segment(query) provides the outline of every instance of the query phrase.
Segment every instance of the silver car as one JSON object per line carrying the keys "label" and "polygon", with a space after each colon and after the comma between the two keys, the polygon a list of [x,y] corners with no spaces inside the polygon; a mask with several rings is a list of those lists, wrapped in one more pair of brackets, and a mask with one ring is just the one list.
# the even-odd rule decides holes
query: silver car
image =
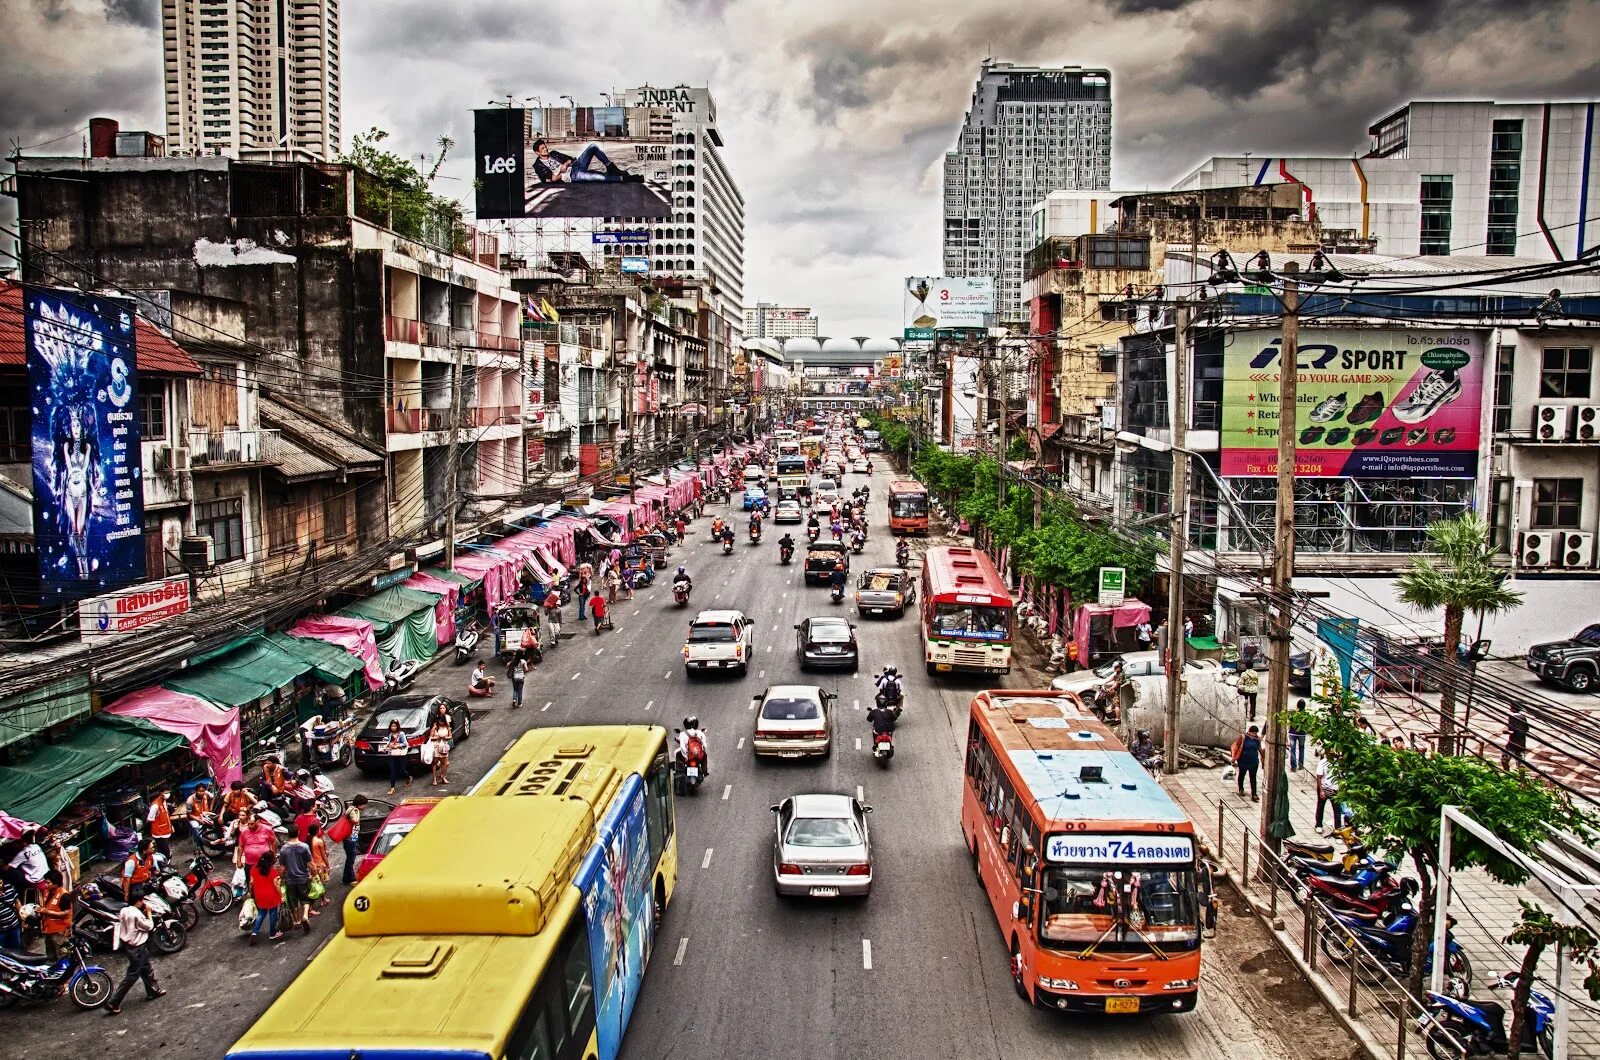
{"label": "silver car", "polygon": [[806,757],[829,757],[831,753],[831,714],[829,707],[833,697],[820,687],[811,685],[775,685],[751,700],[757,715],[751,747],[757,757],[801,758]]}
{"label": "silver car", "polygon": [[873,879],[870,837],[866,817],[871,808],[844,794],[805,794],[793,796],[772,807],[775,825],[773,852],[774,887],[778,895],[819,898],[868,897]]}

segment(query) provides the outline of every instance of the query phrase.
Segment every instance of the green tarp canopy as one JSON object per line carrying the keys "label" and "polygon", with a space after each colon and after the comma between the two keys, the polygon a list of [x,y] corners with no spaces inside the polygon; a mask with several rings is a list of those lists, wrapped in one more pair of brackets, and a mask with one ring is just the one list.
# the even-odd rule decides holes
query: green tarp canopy
{"label": "green tarp canopy", "polygon": [[1191,636],[1186,639],[1188,645],[1198,651],[1213,651],[1220,650],[1222,646],[1215,636]]}
{"label": "green tarp canopy", "polygon": [[313,669],[314,663],[284,650],[264,637],[251,637],[223,655],[212,657],[204,663],[179,672],[162,683],[166,688],[199,696],[223,707],[240,707],[272,695],[277,689],[292,686],[295,680]]}
{"label": "green tarp canopy", "polygon": [[433,657],[438,647],[435,608],[442,595],[399,586],[381,591],[355,603],[337,613],[342,616],[372,621],[380,657],[386,662],[391,659],[425,661]]}
{"label": "green tarp canopy", "polygon": [[7,746],[77,717],[90,714],[92,709],[89,678],[84,674],[61,679],[0,700],[0,747]]}
{"label": "green tarp canopy", "polygon": [[62,742],[41,746],[17,765],[0,769],[0,810],[18,818],[43,824],[50,822],[93,785],[129,765],[150,761],[187,743],[182,735],[166,732],[141,719],[102,714],[96,716]]}
{"label": "green tarp canopy", "polygon": [[270,633],[267,639],[279,649],[308,663],[319,681],[343,686],[353,674],[362,669],[362,662],[335,643],[309,638],[301,638],[282,633]]}
{"label": "green tarp canopy", "polygon": [[418,572],[438,579],[464,586],[474,586],[481,583],[481,578],[476,579],[452,570],[441,568],[425,568]]}

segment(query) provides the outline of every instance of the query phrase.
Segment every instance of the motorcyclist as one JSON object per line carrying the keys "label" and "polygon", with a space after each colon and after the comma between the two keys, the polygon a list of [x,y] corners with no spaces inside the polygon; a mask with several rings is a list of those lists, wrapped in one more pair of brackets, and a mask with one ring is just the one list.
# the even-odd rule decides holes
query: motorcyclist
{"label": "motorcyclist", "polygon": [[867,712],[867,718],[875,734],[891,733],[895,731],[897,719],[895,710],[891,707],[886,705],[876,705]]}
{"label": "motorcyclist", "polygon": [[815,510],[812,510],[809,514],[806,524],[806,529],[809,537],[813,539],[820,534],[820,524]]}
{"label": "motorcyclist", "polygon": [[730,526],[724,525],[721,530],[720,535],[722,543],[726,546],[731,546],[734,541],[734,533]]}
{"label": "motorcyclist", "polygon": [[724,520],[720,515],[714,518],[712,526],[712,534],[714,541],[722,537],[725,526]]}
{"label": "motorcyclist", "polygon": [[903,702],[903,683],[896,667],[887,665],[874,679],[879,701],[891,705],[897,705]]}
{"label": "motorcyclist", "polygon": [[910,557],[910,550],[908,545],[903,539],[897,544],[896,551],[896,560],[898,566],[905,567],[908,565]]}
{"label": "motorcyclist", "polygon": [[686,592],[692,592],[692,579],[687,573],[685,565],[678,566],[674,575],[672,585],[675,593],[681,585]]}
{"label": "motorcyclist", "polygon": [[[678,731],[676,754],[680,765],[687,765],[691,759],[691,749],[697,750],[703,777],[709,775],[709,764],[708,743],[697,716],[691,715],[683,719],[683,727]],[[698,742],[698,748],[693,747]]]}
{"label": "motorcyclist", "polygon": [[1151,759],[1157,754],[1158,750],[1148,729],[1139,729],[1129,749],[1130,753],[1139,761],[1141,765],[1148,766]]}
{"label": "motorcyclist", "polygon": [[763,516],[761,510],[757,509],[751,512],[749,523],[749,527],[752,532],[759,533],[762,525]]}
{"label": "motorcyclist", "polygon": [[867,540],[865,532],[859,525],[853,532],[852,537],[852,545],[858,553],[864,549]]}
{"label": "motorcyclist", "polygon": [[786,532],[778,542],[781,554],[786,557],[791,556],[795,550],[796,544],[790,533]]}
{"label": "motorcyclist", "polygon": [[830,575],[830,586],[835,594],[842,595],[846,585],[847,575],[846,569],[843,559],[837,561]]}

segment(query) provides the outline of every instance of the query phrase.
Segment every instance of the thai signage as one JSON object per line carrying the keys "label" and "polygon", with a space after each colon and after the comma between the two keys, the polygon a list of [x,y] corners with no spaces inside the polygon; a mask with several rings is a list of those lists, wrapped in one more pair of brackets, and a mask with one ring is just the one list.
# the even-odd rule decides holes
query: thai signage
{"label": "thai signage", "polygon": [[1051,835],[1046,838],[1045,859],[1050,862],[1129,865],[1180,864],[1192,861],[1195,855],[1192,838],[1175,835],[1102,835],[1073,833]]}
{"label": "thai signage", "polygon": [[115,592],[85,599],[79,603],[79,624],[81,639],[87,643],[112,639],[155,625],[188,612],[191,606],[190,586],[187,576],[175,576],[126,588]]}

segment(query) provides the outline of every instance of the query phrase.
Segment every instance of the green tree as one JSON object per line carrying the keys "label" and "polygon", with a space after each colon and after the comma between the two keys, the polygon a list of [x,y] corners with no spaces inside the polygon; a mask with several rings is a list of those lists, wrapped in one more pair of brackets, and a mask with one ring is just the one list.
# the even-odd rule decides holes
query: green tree
{"label": "green tree", "polygon": [[1444,610],[1444,673],[1439,710],[1439,752],[1454,755],[1456,725],[1455,702],[1460,672],[1459,651],[1465,614],[1490,615],[1507,612],[1522,604],[1522,594],[1505,586],[1506,573],[1492,563],[1494,551],[1489,542],[1489,527],[1485,520],[1473,512],[1453,518],[1433,523],[1426,529],[1431,554],[1414,557],[1411,568],[1397,579],[1399,600],[1420,611]]}
{"label": "green tree", "polygon": [[1419,878],[1418,929],[1413,935],[1408,988],[1420,997],[1436,897],[1439,872],[1480,867],[1500,883],[1519,884],[1527,878],[1526,869],[1460,828],[1453,834],[1450,865],[1440,865],[1438,839],[1443,806],[1454,805],[1473,818],[1491,825],[1501,842],[1519,851],[1530,851],[1555,828],[1589,835],[1595,819],[1573,805],[1563,792],[1546,785],[1526,771],[1507,772],[1475,756],[1431,755],[1389,747],[1356,727],[1357,703],[1348,689],[1316,699],[1320,709],[1290,712],[1293,727],[1323,745],[1337,779],[1340,801],[1352,811],[1354,826],[1367,847],[1409,857]]}
{"label": "green tree", "polygon": [[406,237],[439,245],[442,234],[446,247],[462,219],[462,208],[458,202],[433,194],[430,185],[453,142],[446,136],[438,140],[439,153],[428,173],[424,174],[408,159],[380,146],[390,137],[385,130],[373,127],[354,136],[349,149],[339,160],[363,170],[371,179],[357,182],[357,206],[362,215],[371,219],[381,219],[394,231]]}
{"label": "green tree", "polygon": [[[1510,1024],[1507,1030],[1510,1060],[1519,1058],[1526,1011],[1538,963],[1546,949],[1553,947],[1564,948],[1567,959],[1576,964],[1587,964],[1589,973],[1585,980],[1585,987],[1592,1000],[1600,1001],[1600,940],[1583,926],[1562,924],[1536,904],[1520,900],[1521,919],[1503,940],[1506,944],[1526,946],[1513,993]],[[1545,1054],[1552,1054],[1553,1042],[1545,1041]]]}

